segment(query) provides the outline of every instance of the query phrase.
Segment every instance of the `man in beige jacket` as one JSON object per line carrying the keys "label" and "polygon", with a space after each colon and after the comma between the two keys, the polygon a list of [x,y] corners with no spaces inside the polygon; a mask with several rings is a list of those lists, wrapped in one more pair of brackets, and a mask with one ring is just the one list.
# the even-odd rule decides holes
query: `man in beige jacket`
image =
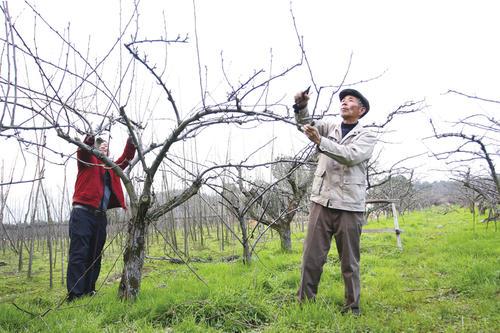
{"label": "man in beige jacket", "polygon": [[309,139],[316,144],[320,154],[312,185],[311,204],[307,235],[304,244],[300,286],[298,292],[298,301],[315,300],[320,279],[333,236],[335,239],[345,286],[345,302],[342,312],[351,312],[355,315],[360,315],[360,239],[362,227],[365,223],[364,213],[365,208],[367,163],[373,152],[377,138],[372,132],[362,126],[358,121],[371,109],[368,101],[359,91],[352,89],[345,89],[340,92],[340,114],[343,122],[318,120],[311,123],[307,107],[309,97],[306,92],[296,93],[294,109],[297,123],[303,125],[302,130]]}

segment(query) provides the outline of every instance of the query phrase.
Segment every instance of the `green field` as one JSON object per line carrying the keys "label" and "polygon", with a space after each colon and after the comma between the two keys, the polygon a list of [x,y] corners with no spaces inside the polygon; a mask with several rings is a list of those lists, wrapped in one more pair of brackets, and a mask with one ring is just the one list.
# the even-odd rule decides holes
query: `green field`
{"label": "green field", "polygon": [[[223,253],[214,239],[205,239],[206,247],[193,244],[189,253],[194,257],[213,258],[211,263],[190,263],[208,286],[200,282],[187,266],[167,263],[160,260],[146,260],[140,298],[134,303],[121,302],[117,298],[121,256],[117,248],[106,254],[100,279],[102,286],[96,296],[56,307],[64,297],[65,287],[61,285],[60,270],[55,270],[55,282],[52,291],[48,286],[47,258],[38,253],[34,262],[32,279],[28,280],[25,272],[17,272],[17,258],[11,253],[0,260],[8,264],[0,268],[0,331],[15,332],[369,332],[500,332],[500,232],[495,232],[494,225],[478,224],[473,228],[471,214],[461,209],[449,211],[437,208],[399,217],[402,230],[403,252],[397,250],[394,234],[362,234],[362,316],[356,317],[339,313],[344,293],[335,248],[331,250],[322,278],[317,301],[301,306],[294,300],[299,278],[303,233],[295,231],[293,235],[293,252],[288,254],[279,251],[279,238],[268,239],[259,246],[251,266],[244,266],[241,261],[223,262],[217,259],[234,254],[242,254],[238,243],[228,243]],[[390,220],[369,221],[367,228],[392,227]],[[163,246],[157,245],[150,250],[150,256],[164,257]]]}

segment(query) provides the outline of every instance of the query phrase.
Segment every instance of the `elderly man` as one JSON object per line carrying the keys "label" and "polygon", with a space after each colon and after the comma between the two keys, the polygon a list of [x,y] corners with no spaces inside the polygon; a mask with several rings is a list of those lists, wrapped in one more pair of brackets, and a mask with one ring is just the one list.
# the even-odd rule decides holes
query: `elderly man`
{"label": "elderly man", "polygon": [[294,107],[296,122],[301,125],[306,136],[317,145],[320,154],[312,185],[311,204],[307,234],[304,244],[300,287],[298,291],[299,302],[315,299],[320,279],[333,236],[335,240],[345,287],[345,302],[342,313],[352,312],[355,316],[360,314],[360,238],[362,227],[365,223],[364,213],[365,208],[367,163],[373,152],[377,137],[358,122],[371,109],[368,101],[359,91],[352,89],[345,89],[340,92],[340,114],[343,122],[320,120],[311,123],[307,107],[309,97],[306,92],[296,93]]}
{"label": "elderly man", "polygon": [[[73,204],[69,224],[70,244],[67,275],[68,302],[85,295],[93,295],[95,291],[95,285],[100,272],[101,262],[101,253],[106,240],[106,227],[107,223],[106,210],[118,207],[126,208],[124,197],[119,176],[94,155],[83,149],[79,148],[77,154],[78,171],[73,199]],[[125,169],[135,154],[135,147],[129,137],[122,156],[114,162],[121,168]],[[100,138],[95,139],[94,136],[87,136],[83,142],[89,146],[95,146],[103,155],[108,156],[108,143]]]}

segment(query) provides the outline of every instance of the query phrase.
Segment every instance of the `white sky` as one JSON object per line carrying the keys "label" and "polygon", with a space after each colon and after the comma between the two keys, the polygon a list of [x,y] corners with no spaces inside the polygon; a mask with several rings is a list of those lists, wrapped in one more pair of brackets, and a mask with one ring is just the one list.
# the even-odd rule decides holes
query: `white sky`
{"label": "white sky", "polygon": [[[387,71],[380,79],[354,86],[367,96],[372,107],[364,122],[382,122],[389,113],[407,101],[424,99],[429,106],[421,114],[398,118],[388,130],[396,130],[383,138],[395,143],[384,147],[384,162],[391,163],[403,157],[426,151],[421,139],[430,134],[429,117],[441,126],[446,121],[452,121],[473,113],[484,113],[498,118],[498,106],[471,101],[455,95],[442,95],[449,89],[500,101],[500,46],[498,42],[500,6],[497,1],[382,1],[256,0],[250,1],[228,0],[196,1],[197,27],[203,73],[207,67],[208,80],[204,83],[219,102],[229,89],[221,76],[221,51],[224,58],[224,66],[233,84],[247,79],[253,72],[262,68],[269,74],[271,48],[273,56],[272,72],[276,73],[300,60],[300,52],[290,12],[292,6],[299,32],[303,37],[315,80],[319,85],[339,85],[346,70],[350,54],[354,54],[346,84],[368,79]],[[168,53],[168,82],[181,109],[188,111],[199,105],[200,97],[192,1],[142,1],[139,6],[139,39],[164,37],[163,14],[166,19],[167,38],[189,35],[189,44],[170,46]],[[101,59],[117,39],[120,25],[119,15],[120,1],[67,1],[36,1],[36,8],[61,33],[70,22],[72,43],[85,54],[90,39],[90,59]],[[225,159],[228,135],[231,139],[231,157],[237,159],[276,136],[274,154],[293,154],[307,142],[291,125],[266,125],[247,131],[220,127],[208,132],[196,144],[199,155],[221,160]],[[163,94],[153,92],[157,89],[151,76],[139,75],[134,83],[142,88],[142,94],[134,95],[128,107],[133,117],[139,116],[144,109],[154,108],[158,117],[173,116],[167,114]],[[272,85],[269,99],[292,105],[294,93],[312,84],[307,68],[303,66]],[[33,13],[21,2],[9,1],[9,9],[18,29],[33,40]],[[57,60],[61,43],[37,21],[37,39],[40,54]],[[429,157],[414,162],[422,179],[436,179],[444,176],[431,171],[444,166]],[[116,61],[102,69],[102,75],[114,86],[119,68]],[[47,180],[51,184],[60,184],[62,167],[48,166]],[[161,65],[165,58],[164,50],[159,47],[147,49],[152,61]],[[57,138],[52,131],[52,141],[69,153],[75,148]],[[130,16],[130,2],[122,0],[123,22]],[[117,145],[111,146],[112,154],[119,155],[122,140],[117,132]],[[12,151],[13,141],[1,140],[0,149]],[[70,184],[74,184],[74,160],[68,167]],[[122,47],[123,65],[131,60],[128,52]],[[157,104],[144,102],[152,91],[152,100],[158,99]],[[156,128],[155,133],[165,134],[165,128]],[[267,159],[270,153],[268,149],[260,159]],[[123,101],[128,92],[124,90],[120,95]],[[131,41],[127,33],[122,42]],[[336,112],[336,98],[331,112]]]}

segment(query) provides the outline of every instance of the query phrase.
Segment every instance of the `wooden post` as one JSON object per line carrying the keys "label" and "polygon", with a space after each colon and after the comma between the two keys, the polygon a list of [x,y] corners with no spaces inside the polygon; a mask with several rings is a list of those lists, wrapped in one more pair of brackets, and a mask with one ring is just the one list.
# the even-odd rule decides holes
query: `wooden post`
{"label": "wooden post", "polygon": [[400,250],[402,250],[402,244],[400,234],[401,233],[400,230],[398,220],[398,213],[394,202],[392,202],[391,207],[392,205],[392,209],[394,221],[395,233],[396,233],[397,245]]}
{"label": "wooden post", "polygon": [[396,207],[397,199],[370,199],[365,201],[368,204],[372,204],[376,203],[389,204],[391,205],[394,222],[394,229],[363,229],[363,233],[375,233],[394,232],[396,235],[397,247],[401,250],[403,249],[402,244],[401,236],[402,231],[399,226],[398,217],[398,212]]}

